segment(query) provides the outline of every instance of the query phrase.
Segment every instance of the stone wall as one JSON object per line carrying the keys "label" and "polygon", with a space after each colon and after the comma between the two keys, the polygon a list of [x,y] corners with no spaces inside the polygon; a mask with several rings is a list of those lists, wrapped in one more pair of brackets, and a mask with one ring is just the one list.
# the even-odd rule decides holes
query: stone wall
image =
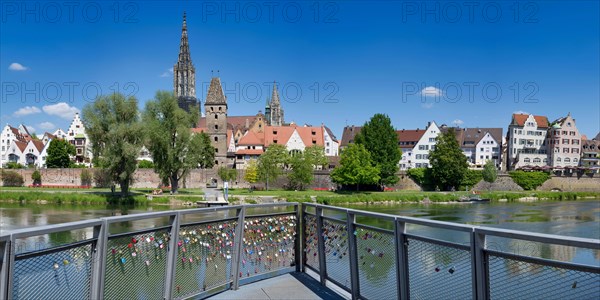
{"label": "stone wall", "polygon": [[[574,175],[572,176],[553,176],[537,189],[547,191],[553,190],[570,191],[600,191],[600,177],[598,173],[591,177],[587,175]],[[46,185],[80,185],[80,176],[82,169],[70,169],[41,169],[42,183]],[[218,186],[222,188],[222,183],[218,176],[216,169],[194,169],[180,184],[181,188],[204,188],[211,178],[217,178]],[[483,181],[474,186],[474,190],[520,191],[524,190],[515,183],[508,174],[499,174],[497,180],[491,185]],[[133,188],[155,188],[159,186],[160,180],[157,174],[151,169],[138,169],[134,175]],[[319,170],[314,172],[314,182],[306,189],[325,188],[329,189],[335,186],[331,181],[328,170]],[[422,190],[415,182],[402,171],[399,175],[399,182],[391,188],[399,190]],[[244,180],[245,170],[238,170],[237,180],[229,184],[231,188],[247,188],[251,185]],[[14,169],[24,178],[26,186],[33,183],[31,176],[33,169]],[[285,173],[275,181],[269,183],[269,188],[284,188],[288,182]],[[254,183],[256,187],[264,187],[264,183]]]}

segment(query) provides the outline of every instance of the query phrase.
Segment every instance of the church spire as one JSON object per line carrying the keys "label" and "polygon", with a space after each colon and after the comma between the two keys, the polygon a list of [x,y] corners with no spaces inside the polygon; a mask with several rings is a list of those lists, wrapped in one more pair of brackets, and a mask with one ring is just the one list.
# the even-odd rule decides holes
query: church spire
{"label": "church spire", "polygon": [[191,64],[192,62],[189,47],[187,29],[186,12],[184,12],[183,15],[182,33],[181,38],[179,55],[179,59],[178,61],[182,63],[187,63]]}
{"label": "church spire", "polygon": [[186,14],[184,11],[183,16],[182,31],[180,45],[178,60],[173,68],[174,80],[174,94],[178,99],[179,107],[189,112],[192,106],[197,105],[195,85],[195,68],[192,62],[190,52],[188,38]]}
{"label": "church spire", "polygon": [[274,80],[272,95],[271,100],[272,101],[272,105],[278,105],[280,102],[278,93],[276,83]]}

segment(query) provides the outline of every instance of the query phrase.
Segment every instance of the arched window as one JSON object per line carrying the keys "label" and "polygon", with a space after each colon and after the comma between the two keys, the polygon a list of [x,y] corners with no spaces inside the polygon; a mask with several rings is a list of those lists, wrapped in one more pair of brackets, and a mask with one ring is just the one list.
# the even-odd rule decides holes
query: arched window
{"label": "arched window", "polygon": [[573,161],[574,162],[578,162],[578,158],[574,158]]}
{"label": "arched window", "polygon": [[214,138],[215,143],[216,142],[218,142],[218,138],[216,135]]}
{"label": "arched window", "polygon": [[218,115],[216,113],[215,115],[215,119],[218,119]]}
{"label": "arched window", "polygon": [[214,125],[214,127],[217,131],[218,129],[218,125]]}
{"label": "arched window", "polygon": [[541,161],[541,159],[539,158],[534,158],[533,162],[536,163],[540,163]]}
{"label": "arched window", "polygon": [[524,161],[526,163],[530,163],[531,162],[530,158],[525,158]]}
{"label": "arched window", "polygon": [[559,156],[557,159],[557,162],[561,162],[561,158]]}
{"label": "arched window", "polygon": [[570,162],[570,158],[566,158],[565,157],[564,162],[568,163],[566,162]]}

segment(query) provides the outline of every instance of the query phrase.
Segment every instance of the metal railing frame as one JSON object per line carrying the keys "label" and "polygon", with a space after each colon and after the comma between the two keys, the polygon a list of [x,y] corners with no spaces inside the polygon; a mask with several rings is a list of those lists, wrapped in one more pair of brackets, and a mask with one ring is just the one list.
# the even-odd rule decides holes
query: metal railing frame
{"label": "metal railing frame", "polygon": [[[171,237],[168,242],[164,299],[172,299],[175,279],[179,232],[181,227],[196,223],[183,223],[186,215],[224,211],[235,211],[235,216],[229,219],[237,219],[231,269],[232,278],[228,281],[232,289],[238,289],[240,285],[239,271],[243,245],[245,219],[250,218],[284,215],[296,215],[296,234],[294,238],[295,264],[295,271],[305,271],[305,224],[304,216],[308,214],[314,216],[316,220],[319,282],[324,286],[337,283],[328,276],[323,229],[323,220],[334,220],[345,223],[349,247],[350,294],[353,299],[365,299],[361,294],[355,231],[358,226],[377,230],[377,227],[357,223],[357,217],[368,217],[381,219],[393,223],[393,231],[386,229],[379,229],[394,235],[395,257],[395,269],[398,281],[396,298],[401,299],[410,299],[410,292],[408,263],[408,239],[416,239],[445,246],[469,251],[471,256],[472,295],[476,299],[490,299],[488,260],[489,255],[500,256],[515,260],[591,273],[600,274],[600,266],[583,265],[516,254],[494,250],[487,247],[487,240],[489,236],[596,250],[600,250],[600,240],[553,235],[467,225],[377,213],[309,203],[274,203],[269,204],[214,207],[119,216],[15,230],[0,233],[0,299],[12,299],[13,272],[16,254],[16,240],[58,232],[89,228],[93,228],[92,238],[84,241],[92,244],[91,299],[103,299],[106,268],[106,249],[109,237],[119,235],[110,233],[110,224],[154,218],[169,217],[169,225],[158,228],[168,228]],[[469,246],[407,233],[407,224],[418,225],[462,232],[469,235]],[[257,214],[248,214],[248,208],[273,208],[276,207],[291,207],[294,211]],[[325,215],[324,211],[332,211],[342,215],[342,219]],[[201,223],[218,222],[222,220],[216,217]],[[204,291],[190,297],[207,296]],[[260,276],[277,276],[272,271]],[[41,251],[51,251],[53,247]],[[314,213],[308,212],[309,207]]]}
{"label": "metal railing frame", "polygon": [[[538,264],[600,274],[600,266],[593,266],[576,264],[514,254],[487,249],[487,237],[491,236],[582,248],[600,250],[600,240],[553,235],[468,225],[410,217],[406,217],[310,203],[303,203],[302,213],[314,216],[316,220],[318,239],[319,267],[318,273],[321,284],[325,287],[336,282],[328,277],[322,228],[324,220],[334,220],[338,222],[345,222],[342,218],[324,216],[324,211],[331,211],[339,213],[346,217],[347,231],[349,244],[355,246],[350,248],[350,259],[349,266],[351,281],[351,299],[366,299],[360,292],[357,271],[357,261],[352,249],[356,249],[354,231],[357,225],[368,228],[370,227],[356,222],[356,216],[377,218],[393,222],[396,264],[396,273],[398,282],[396,298],[401,299],[410,299],[410,291],[408,261],[408,238],[412,238],[427,242],[469,251],[471,255],[472,294],[474,299],[490,299],[488,258],[490,254],[503,256],[522,261],[530,261]],[[469,235],[469,246],[460,244],[407,233],[407,224],[418,225],[461,232]],[[307,212],[308,207],[315,208],[315,214]]]}

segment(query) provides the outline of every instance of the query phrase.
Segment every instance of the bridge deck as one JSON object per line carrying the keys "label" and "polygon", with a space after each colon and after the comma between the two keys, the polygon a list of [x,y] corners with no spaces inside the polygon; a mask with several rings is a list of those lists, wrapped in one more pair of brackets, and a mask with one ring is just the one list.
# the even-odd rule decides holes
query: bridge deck
{"label": "bridge deck", "polygon": [[299,273],[295,272],[256,282],[246,285],[240,286],[239,290],[230,290],[213,296],[207,299],[215,300],[228,299],[301,299],[344,299],[336,293],[329,289],[320,285],[320,283],[305,273]]}

